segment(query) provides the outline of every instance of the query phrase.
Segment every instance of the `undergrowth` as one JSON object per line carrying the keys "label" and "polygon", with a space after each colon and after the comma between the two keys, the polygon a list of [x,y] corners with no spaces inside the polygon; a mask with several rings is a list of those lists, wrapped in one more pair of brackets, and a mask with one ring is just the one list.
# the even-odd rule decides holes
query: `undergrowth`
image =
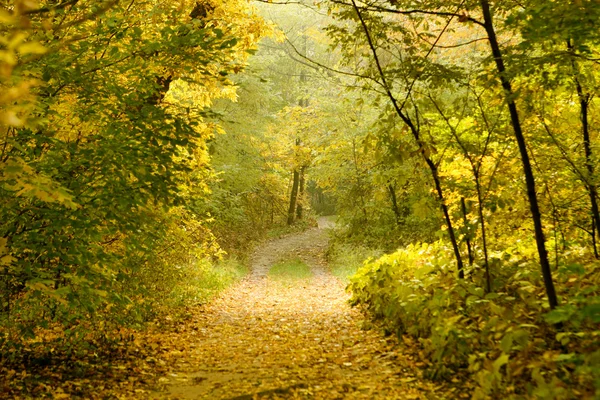
{"label": "undergrowth", "polygon": [[230,258],[212,264],[209,260],[202,260],[197,264],[195,268],[188,270],[183,281],[173,289],[166,307],[174,307],[194,305],[207,303],[211,298],[248,273],[248,267],[240,263],[237,259]]}
{"label": "undergrowth", "polygon": [[[77,315],[70,324],[65,322],[67,311],[58,307],[44,309],[23,295],[11,313],[0,313],[0,370],[13,368],[17,365],[34,368],[43,367],[58,360],[87,360],[87,364],[99,365],[119,355],[114,355],[140,331],[144,331],[150,325],[172,324],[187,317],[189,308],[206,303],[217,294],[242,277],[248,272],[247,268],[234,258],[217,261],[202,259],[171,268],[168,275],[163,276],[163,281],[140,281],[140,292],[153,295],[131,297],[124,308],[109,304],[99,312],[81,316]],[[30,321],[37,315],[37,324],[33,325]]]}
{"label": "undergrowth", "polygon": [[317,226],[316,218],[311,215],[301,220],[297,221],[292,225],[277,226],[270,229],[266,234],[267,238],[271,239],[275,238],[279,238],[295,233],[302,232],[309,228]]}
{"label": "undergrowth", "polygon": [[366,260],[380,257],[382,255],[382,251],[359,245],[352,245],[334,242],[329,248],[327,252],[327,257],[328,263],[331,273],[342,281],[346,281],[360,269]]}
{"label": "undergrowth", "polygon": [[450,378],[460,371],[467,373],[476,386],[472,399],[533,399],[556,400],[600,398],[600,262],[588,260],[584,265],[577,262],[586,259],[585,253],[572,252],[568,261],[561,264],[555,274],[560,291],[561,305],[549,313],[538,264],[515,253],[503,252],[492,256],[494,283],[492,293],[484,293],[480,268],[476,268],[463,280],[457,278],[450,248],[438,243],[412,245],[367,263],[351,278],[352,304],[360,307],[379,323],[388,334],[395,334],[404,341],[420,344],[422,361],[428,366],[428,376],[433,379]]}

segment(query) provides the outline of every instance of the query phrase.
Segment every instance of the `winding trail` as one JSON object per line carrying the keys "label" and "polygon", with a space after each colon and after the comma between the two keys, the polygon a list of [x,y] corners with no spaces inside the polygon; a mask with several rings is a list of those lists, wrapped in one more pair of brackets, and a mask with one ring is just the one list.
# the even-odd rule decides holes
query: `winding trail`
{"label": "winding trail", "polygon": [[[327,271],[324,255],[329,237],[323,226],[327,221],[320,220],[321,228],[314,228],[301,233],[270,241],[256,251],[252,259],[252,271],[249,276],[228,290],[194,317],[188,338],[189,347],[178,356],[171,374],[163,380],[163,390],[156,392],[154,398],[167,399],[265,399],[269,398],[328,399],[445,399],[434,385],[420,378],[421,372],[410,356],[401,354],[392,342],[376,332],[359,329],[362,318],[359,313],[348,306],[344,284]],[[313,274],[312,278],[292,284],[270,279],[267,274],[271,266],[281,258],[298,257],[309,265]]]}

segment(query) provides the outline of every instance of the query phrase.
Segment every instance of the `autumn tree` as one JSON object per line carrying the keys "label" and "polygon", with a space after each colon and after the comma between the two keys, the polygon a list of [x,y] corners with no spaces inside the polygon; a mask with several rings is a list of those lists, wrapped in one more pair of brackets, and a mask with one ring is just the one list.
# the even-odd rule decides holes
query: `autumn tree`
{"label": "autumn tree", "polygon": [[[8,310],[17,293],[21,300],[49,305],[51,314],[71,323],[91,312],[116,305],[125,306],[133,300],[128,296],[147,285],[133,283],[153,268],[149,261],[184,243],[189,247],[182,252],[209,253],[216,251],[212,234],[201,226],[202,217],[186,206],[194,196],[202,195],[211,176],[206,146],[215,128],[204,120],[205,109],[215,97],[231,96],[233,92],[229,75],[243,70],[249,51],[268,30],[245,2],[181,2],[176,5],[148,2],[122,4],[118,2],[13,2],[1,9],[2,37],[8,47],[2,52],[2,155],[0,179],[3,283],[9,290],[3,307]],[[167,234],[171,229],[183,236],[174,240]],[[189,222],[194,229],[180,229],[183,221]],[[192,240],[182,240],[186,230]]]}

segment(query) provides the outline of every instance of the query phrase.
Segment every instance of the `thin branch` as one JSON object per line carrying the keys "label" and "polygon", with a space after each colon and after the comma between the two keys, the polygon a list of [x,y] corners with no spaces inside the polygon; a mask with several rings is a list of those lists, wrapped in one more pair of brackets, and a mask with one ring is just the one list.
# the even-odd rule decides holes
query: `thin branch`
{"label": "thin branch", "polygon": [[281,1],[263,0],[255,0],[255,1],[271,5],[286,5],[295,4],[304,6],[308,6],[307,5],[300,1]]}
{"label": "thin branch", "polygon": [[[441,39],[443,35],[446,31],[454,17],[451,16],[446,23],[444,27],[437,37],[435,41],[431,46],[429,50],[423,59],[427,59],[431,54],[437,44]],[[422,76],[423,72],[419,73],[413,80],[408,89],[406,97],[401,106],[401,109],[403,109],[412,93],[412,90],[418,79]],[[457,11],[463,5],[465,0],[463,0],[457,8]],[[418,120],[418,114],[417,117]],[[414,100],[413,103],[414,105]]]}
{"label": "thin branch", "polygon": [[415,136],[415,138],[420,149],[422,149],[423,145],[420,140],[419,132],[411,119],[403,111],[396,98],[392,92],[391,87],[388,83],[379,58],[377,54],[376,48],[367,25],[358,6],[356,4],[354,0],[351,0],[354,8],[357,14],[364,31],[378,71],[381,79],[381,83],[386,93],[398,115],[411,130]]}
{"label": "thin branch", "polygon": [[37,9],[29,10],[22,13],[25,15],[31,15],[47,13],[48,12],[63,9],[69,6],[75,5],[80,1],[78,0],[72,0],[50,7],[42,7]]}
{"label": "thin branch", "polygon": [[306,56],[299,51],[293,44],[293,43],[286,38],[286,41],[298,56],[312,64],[316,65],[316,66],[335,73],[343,75],[350,76],[356,78],[360,78],[372,81],[373,82],[385,89],[387,87],[383,83],[372,77],[365,75],[348,72],[337,69],[327,66],[312,59]]}
{"label": "thin branch", "polygon": [[[461,21],[468,21],[485,28],[484,23],[465,14],[460,14],[457,12],[453,13],[449,12],[425,10],[418,9],[404,10],[393,9],[375,5],[366,5],[361,7],[357,6],[356,7],[363,11],[370,11],[390,13],[402,15],[412,15],[416,14],[431,15],[443,17],[457,17]],[[340,0],[330,0],[332,3],[351,7],[355,5],[355,2],[350,3]]]}
{"label": "thin branch", "polygon": [[579,169],[574,162],[568,155],[566,151],[562,145],[558,140],[550,128],[541,115],[538,115],[540,122],[548,135],[552,140],[555,145],[559,150],[564,159],[572,168],[573,172],[579,177],[586,187],[589,187],[589,182],[586,176]]}
{"label": "thin branch", "polygon": [[435,43],[431,43],[427,40],[419,35],[419,38],[426,43],[436,48],[447,49],[456,48],[465,46],[481,41],[485,41],[488,39],[486,38],[481,38],[475,39],[465,42],[453,45],[439,45]]}

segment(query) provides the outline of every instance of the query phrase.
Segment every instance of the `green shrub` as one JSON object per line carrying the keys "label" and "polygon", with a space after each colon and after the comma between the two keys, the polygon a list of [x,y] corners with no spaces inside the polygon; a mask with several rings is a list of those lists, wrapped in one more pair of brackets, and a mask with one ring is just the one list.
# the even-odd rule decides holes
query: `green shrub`
{"label": "green shrub", "polygon": [[199,262],[185,267],[182,272],[182,279],[179,284],[174,287],[170,294],[166,305],[172,307],[176,306],[205,304],[214,296],[245,275],[248,271],[247,267],[241,264],[235,259],[228,259],[214,263],[207,259],[197,261]]}
{"label": "green shrub", "polygon": [[280,238],[290,234],[302,232],[310,228],[317,226],[316,218],[310,214],[303,219],[295,222],[292,226],[286,225],[281,225],[273,227],[266,234],[267,238]]}
{"label": "green shrub", "polygon": [[348,280],[350,276],[354,275],[360,267],[364,264],[365,260],[369,260],[373,258],[379,257],[383,254],[380,250],[368,248],[368,247],[357,245],[355,246],[347,244],[334,243],[330,247],[327,252],[328,265],[333,275],[344,281]]}
{"label": "green shrub", "polygon": [[[475,383],[474,399],[499,398],[508,399],[527,398],[552,399],[593,399],[600,394],[600,333],[597,326],[600,321],[600,265],[596,261],[584,266],[563,266],[556,275],[557,286],[562,289],[562,306],[549,313],[536,264],[506,255],[504,263],[493,271],[497,282],[504,282],[495,292],[486,294],[482,288],[468,279],[460,280],[456,278],[451,249],[438,242],[433,244],[412,245],[365,264],[351,280],[352,304],[361,307],[389,333],[395,333],[400,337],[404,335],[419,341],[430,378],[443,378],[460,371],[466,371]],[[562,330],[552,324],[563,323]]]}

